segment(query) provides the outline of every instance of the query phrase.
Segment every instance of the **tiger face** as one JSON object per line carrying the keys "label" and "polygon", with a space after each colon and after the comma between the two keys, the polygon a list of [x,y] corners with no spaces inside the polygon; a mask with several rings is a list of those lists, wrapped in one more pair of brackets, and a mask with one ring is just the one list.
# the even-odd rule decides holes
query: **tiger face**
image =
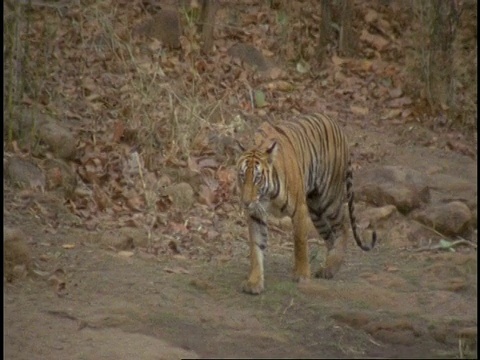
{"label": "tiger face", "polygon": [[237,177],[237,181],[241,204],[250,215],[261,214],[265,214],[269,195],[269,185],[271,178],[274,148],[276,148],[276,142],[273,142],[266,150],[256,149],[245,151],[239,159],[237,166],[238,172]]}

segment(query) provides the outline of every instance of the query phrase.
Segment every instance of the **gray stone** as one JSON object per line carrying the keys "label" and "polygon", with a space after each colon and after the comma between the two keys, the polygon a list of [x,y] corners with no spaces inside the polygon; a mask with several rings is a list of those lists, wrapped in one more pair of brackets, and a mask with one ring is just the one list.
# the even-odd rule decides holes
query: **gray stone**
{"label": "gray stone", "polygon": [[269,67],[262,53],[252,45],[239,43],[234,45],[228,49],[228,53],[231,57],[238,58],[242,61],[256,68],[261,71],[266,71]]}
{"label": "gray stone", "polygon": [[74,158],[76,151],[76,141],[75,137],[71,131],[60,124],[59,122],[52,119],[52,120],[43,123],[39,126],[38,130],[38,134],[39,138],[47,144],[57,157],[64,159],[70,159]]}
{"label": "gray stone", "polygon": [[354,181],[357,199],[379,206],[389,205],[393,205],[402,213],[407,213],[430,201],[430,191],[427,182],[427,178],[421,173],[415,170],[401,166],[384,166],[365,170],[355,174]]}
{"label": "gray stone", "polygon": [[143,35],[160,40],[168,47],[176,49],[181,47],[180,36],[182,35],[182,31],[177,11],[168,9],[161,9],[156,15],[137,26],[134,31],[135,34]]}
{"label": "gray stone", "polygon": [[34,164],[28,160],[17,157],[13,157],[8,160],[6,168],[6,173],[12,182],[14,184],[20,187],[27,188],[29,187],[44,190],[46,185],[46,178],[44,172],[40,169]]}
{"label": "gray stone", "polygon": [[464,235],[465,232],[469,230],[472,220],[472,213],[467,205],[459,201],[454,201],[449,203],[431,206],[424,209],[415,211],[411,214],[412,218],[432,228],[441,233],[449,236]]}
{"label": "gray stone", "polygon": [[181,210],[186,210],[190,209],[193,204],[195,200],[194,195],[194,191],[191,185],[182,181],[181,183],[171,185],[167,187],[163,190],[164,194],[169,196],[171,199],[173,204]]}

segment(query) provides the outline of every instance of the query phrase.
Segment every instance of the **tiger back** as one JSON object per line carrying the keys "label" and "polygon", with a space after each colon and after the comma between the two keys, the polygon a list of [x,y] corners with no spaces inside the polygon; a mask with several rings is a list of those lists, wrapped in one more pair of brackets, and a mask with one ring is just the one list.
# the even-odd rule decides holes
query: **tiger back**
{"label": "tiger back", "polygon": [[294,248],[294,280],[303,281],[310,278],[310,267],[308,258],[307,231],[310,219],[326,244],[327,252],[325,264],[314,274],[318,277],[331,278],[338,271],[343,261],[348,239],[348,227],[344,219],[344,203],[348,200],[348,211],[355,241],[361,249],[368,251],[375,245],[376,237],[374,232],[371,246],[364,245],[357,232],[354,211],[354,196],[352,186],[352,176],[347,138],[338,123],[325,115],[315,114],[275,125],[268,122],[263,123],[256,131],[253,146],[243,152],[239,157],[237,163],[237,181],[241,203],[247,216],[250,250],[250,272],[248,278],[242,285],[243,292],[258,294],[264,290],[264,254],[268,239],[267,214],[291,217],[293,226]]}

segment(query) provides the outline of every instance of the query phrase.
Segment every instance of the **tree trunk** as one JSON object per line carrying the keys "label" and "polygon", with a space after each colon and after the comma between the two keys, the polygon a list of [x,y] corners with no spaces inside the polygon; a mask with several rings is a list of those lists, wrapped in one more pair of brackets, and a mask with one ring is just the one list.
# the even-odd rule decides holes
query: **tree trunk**
{"label": "tree trunk", "polygon": [[219,0],[202,0],[201,8],[200,21],[200,26],[202,33],[202,39],[203,43],[202,46],[202,50],[206,55],[212,51],[214,39],[213,37],[215,21],[215,17],[219,4]]}
{"label": "tree trunk", "polygon": [[352,27],[353,15],[353,0],[341,0],[339,4],[340,9],[340,23],[339,46],[339,54],[343,56],[351,56],[355,53],[356,40],[353,31]]}
{"label": "tree trunk", "polygon": [[327,47],[330,41],[331,35],[331,31],[332,27],[331,25],[332,9],[332,5],[331,0],[321,0],[321,15],[320,34],[318,52],[317,50],[318,60],[319,64],[321,65],[325,59]]}
{"label": "tree trunk", "polygon": [[456,33],[456,27],[460,13],[456,0],[430,0],[429,19],[430,47],[428,53],[428,67],[426,83],[428,100],[433,109],[439,106],[445,106],[452,107],[455,103],[453,81],[453,43]]}

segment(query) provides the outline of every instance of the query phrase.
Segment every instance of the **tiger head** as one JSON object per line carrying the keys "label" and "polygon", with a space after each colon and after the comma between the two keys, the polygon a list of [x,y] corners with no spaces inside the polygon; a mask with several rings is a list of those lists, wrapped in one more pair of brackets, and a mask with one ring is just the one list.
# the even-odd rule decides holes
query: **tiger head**
{"label": "tiger head", "polygon": [[240,156],[237,162],[237,184],[241,203],[245,210],[251,215],[258,214],[264,214],[266,210],[264,205],[269,200],[269,191],[271,191],[271,177],[273,166],[273,160],[278,146],[276,141],[272,141],[268,146],[255,147],[246,151],[241,144],[238,144],[243,152]]}

